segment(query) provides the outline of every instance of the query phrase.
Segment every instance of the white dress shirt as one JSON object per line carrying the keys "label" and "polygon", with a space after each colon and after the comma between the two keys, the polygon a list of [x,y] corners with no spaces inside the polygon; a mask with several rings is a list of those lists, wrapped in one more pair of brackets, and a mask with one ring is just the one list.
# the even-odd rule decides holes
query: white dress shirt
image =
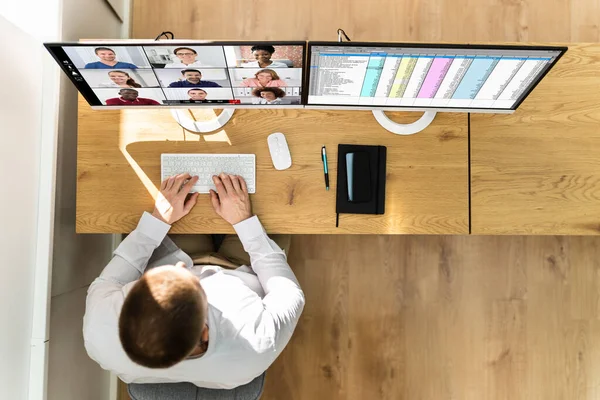
{"label": "white dress shirt", "polygon": [[[236,224],[234,228],[251,259],[251,267],[243,266],[234,271],[215,266],[193,266],[191,258],[180,249],[166,236],[171,226],[155,218],[148,213],[144,213],[137,227],[117,248],[113,258],[100,275],[89,287],[83,326],[84,343],[88,354],[105,369],[113,371],[126,383],[190,382],[200,387],[229,389],[248,383],[267,369],[282,351],[290,339],[304,306],[304,295],[295,276],[287,262],[285,253],[267,235],[256,216]],[[183,361],[170,368],[162,369],[145,368],[131,361],[122,348],[118,333],[118,318],[126,295],[145,269],[163,265],[174,265],[181,260],[199,278],[208,300],[209,343],[207,351],[202,357]]]}
{"label": "white dress shirt", "polygon": [[[287,64],[281,62],[277,62],[273,61],[269,66],[263,68],[266,68],[264,69],[279,68],[288,68]],[[261,68],[258,61],[253,61],[251,62],[247,62],[240,65],[244,68]]]}
{"label": "white dress shirt", "polygon": [[171,68],[188,69],[192,68],[211,67],[207,65],[203,65],[200,61],[196,61],[193,63],[187,65],[183,63],[180,61],[175,61],[175,62],[168,64],[165,65],[164,68]]}

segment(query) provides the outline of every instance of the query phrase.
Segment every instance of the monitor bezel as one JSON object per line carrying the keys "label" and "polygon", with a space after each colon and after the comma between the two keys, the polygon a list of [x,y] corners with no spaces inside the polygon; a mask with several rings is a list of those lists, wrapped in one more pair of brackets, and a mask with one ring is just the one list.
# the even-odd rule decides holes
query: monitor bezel
{"label": "monitor bezel", "polygon": [[[82,96],[83,96],[93,110],[108,110],[131,109],[131,106],[111,106],[102,104],[87,81],[77,82],[69,69],[58,56],[64,53],[64,57],[69,59],[62,47],[116,46],[130,47],[135,46],[203,46],[245,46],[260,45],[287,46],[303,46],[301,82],[302,86],[302,93],[300,97],[300,104],[279,105],[241,104],[213,103],[190,103],[150,105],[136,105],[134,109],[165,109],[178,108],[219,109],[228,108],[251,109],[293,109],[304,108],[303,99],[304,92],[305,72],[307,52],[307,41],[276,41],[264,40],[234,41],[178,40],[125,39],[127,40],[96,40],[72,42],[55,42],[43,43],[45,47]],[[72,67],[80,75],[79,69],[73,65]]]}
{"label": "monitor bezel", "polygon": [[[348,41],[344,42],[328,41],[309,41],[306,52],[305,79],[303,86],[302,104],[308,109],[318,109],[329,108],[329,109],[403,111],[426,111],[449,112],[466,112],[499,113],[510,113],[515,111],[559,61],[568,50],[567,46],[510,45],[478,44],[427,43],[409,42],[360,42]],[[512,108],[466,107],[412,106],[390,106],[362,105],[354,104],[350,105],[340,104],[308,104],[311,59],[313,46],[368,47],[391,47],[426,48],[456,49],[509,50],[526,50],[559,51],[560,53],[547,69],[530,86],[521,96]]]}

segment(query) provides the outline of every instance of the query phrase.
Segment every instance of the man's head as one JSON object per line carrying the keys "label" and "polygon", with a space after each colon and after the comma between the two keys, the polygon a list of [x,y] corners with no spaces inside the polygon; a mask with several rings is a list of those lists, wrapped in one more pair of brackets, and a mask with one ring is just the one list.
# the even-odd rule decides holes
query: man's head
{"label": "man's head", "polygon": [[207,96],[207,92],[205,90],[197,88],[196,88],[188,90],[188,94],[191,100],[205,100]]}
{"label": "man's head", "polygon": [[168,368],[180,362],[192,354],[200,344],[206,323],[208,310],[206,296],[197,278],[180,263],[176,266],[165,266],[152,269],[147,272],[136,282],[127,296],[123,305],[119,319],[119,335],[123,348],[130,359],[140,365],[150,368]]}
{"label": "man's head", "polygon": [[195,69],[187,69],[182,71],[182,75],[184,79],[194,84],[198,83],[201,81],[202,75],[200,71]]}
{"label": "man's head", "polygon": [[120,89],[119,94],[122,98],[126,100],[133,101],[137,99],[139,94],[137,90],[133,89]]}
{"label": "man's head", "polygon": [[256,45],[251,48],[251,51],[255,59],[261,63],[265,63],[269,61],[271,59],[272,55],[275,51],[274,47],[270,45]]}
{"label": "man's head", "polygon": [[186,47],[179,47],[174,50],[174,54],[179,58],[181,62],[185,64],[190,64],[196,61],[197,52],[194,49]]}
{"label": "man's head", "polygon": [[115,52],[111,49],[106,47],[97,47],[99,48],[95,48],[95,53],[98,57],[100,60],[105,61],[111,62],[115,60],[116,56]]}

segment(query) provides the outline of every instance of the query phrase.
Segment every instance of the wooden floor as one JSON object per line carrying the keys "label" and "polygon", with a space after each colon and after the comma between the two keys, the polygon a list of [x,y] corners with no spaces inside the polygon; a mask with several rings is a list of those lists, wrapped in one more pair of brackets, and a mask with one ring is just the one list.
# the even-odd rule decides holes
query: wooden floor
{"label": "wooden floor", "polygon": [[[357,236],[321,236],[295,236],[289,260],[305,291],[308,303],[291,343],[268,372],[265,400],[347,400],[370,399],[419,400],[600,400],[600,238],[567,237]],[[344,27],[353,40],[379,41],[600,41],[600,2],[596,0],[269,0],[220,1],[176,0],[134,0],[132,38],[153,38],[163,30],[173,30],[178,38],[207,39],[292,39],[335,40],[335,28]]]}
{"label": "wooden floor", "polygon": [[269,371],[265,399],[396,399],[467,400],[600,399],[600,237],[371,236],[352,237],[318,236],[299,236],[294,238],[290,262],[306,293],[306,308],[291,343]]}

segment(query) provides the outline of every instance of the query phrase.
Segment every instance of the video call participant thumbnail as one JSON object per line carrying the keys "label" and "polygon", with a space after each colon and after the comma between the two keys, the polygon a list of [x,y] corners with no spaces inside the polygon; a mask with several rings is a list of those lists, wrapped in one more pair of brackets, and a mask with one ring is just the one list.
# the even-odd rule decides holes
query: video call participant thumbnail
{"label": "video call participant thumbnail", "polygon": [[201,71],[194,69],[184,69],[182,73],[183,80],[178,81],[170,83],[168,87],[221,87],[220,85],[214,82],[210,81],[203,81]]}
{"label": "video call participant thumbnail", "polygon": [[288,68],[287,64],[279,62],[275,62],[271,60],[272,55],[276,52],[274,47],[270,45],[256,45],[251,48],[252,54],[256,60],[256,61],[247,62],[242,64],[242,68]]}
{"label": "video call participant thumbnail", "polygon": [[206,100],[207,94],[208,93],[204,90],[199,88],[193,88],[195,89],[191,89],[187,92],[189,97],[189,100],[194,101],[202,101]]}
{"label": "video call participant thumbnail", "polygon": [[165,64],[165,68],[178,68],[182,69],[198,67],[202,67],[202,63],[196,60],[197,54],[196,50],[186,47],[180,47],[173,50],[173,52],[179,60],[169,64]]}
{"label": "video call participant thumbnail", "polygon": [[115,70],[108,72],[108,76],[111,82],[107,83],[103,83],[99,84],[99,87],[106,87],[113,88],[111,87],[134,88],[138,88],[143,87],[132,78],[130,76],[127,72]]}
{"label": "video call participant thumbnail", "polygon": [[288,86],[286,82],[280,78],[274,70],[270,69],[262,69],[256,73],[254,78],[248,78],[242,81],[242,85],[246,87],[283,87]]}
{"label": "video call participant thumbnail", "polygon": [[136,65],[129,63],[117,61],[115,52],[111,49],[106,47],[99,47],[94,50],[96,55],[100,61],[89,63],[86,64],[84,68],[89,69],[137,69]]}
{"label": "video call participant thumbnail", "polygon": [[120,97],[116,98],[106,99],[106,105],[160,105],[160,103],[155,100],[151,99],[138,97],[139,95],[138,91],[134,89],[121,89],[119,92]]}
{"label": "video call participant thumbnail", "polygon": [[282,103],[282,98],[285,97],[285,93],[282,89],[275,87],[264,87],[252,90],[252,95],[259,98],[253,100],[252,103],[255,104],[274,105]]}

